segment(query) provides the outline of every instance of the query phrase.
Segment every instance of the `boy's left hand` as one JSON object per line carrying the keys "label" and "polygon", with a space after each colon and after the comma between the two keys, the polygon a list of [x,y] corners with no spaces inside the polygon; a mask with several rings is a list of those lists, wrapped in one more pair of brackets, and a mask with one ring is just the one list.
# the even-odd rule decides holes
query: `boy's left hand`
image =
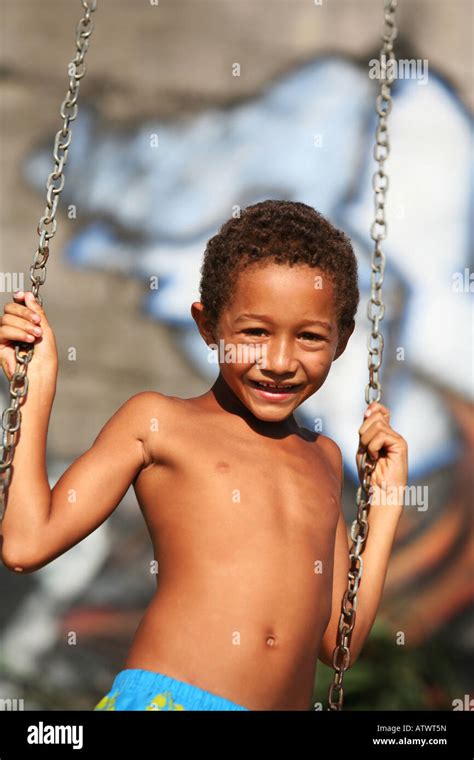
{"label": "boy's left hand", "polygon": [[359,471],[362,455],[365,449],[377,463],[371,477],[371,486],[384,489],[390,486],[405,486],[407,482],[408,472],[407,441],[390,427],[390,411],[379,402],[372,402],[367,408],[364,421],[359,430],[359,446],[356,458]]}

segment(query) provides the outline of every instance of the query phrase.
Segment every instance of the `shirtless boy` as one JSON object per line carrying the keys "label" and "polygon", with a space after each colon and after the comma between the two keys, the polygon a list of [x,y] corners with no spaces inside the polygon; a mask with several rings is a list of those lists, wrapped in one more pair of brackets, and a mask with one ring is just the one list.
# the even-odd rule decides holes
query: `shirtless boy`
{"label": "shirtless boy", "polygon": [[[0,330],[0,356],[7,378],[15,370],[14,341],[37,341],[28,373],[29,388],[2,527],[2,559],[7,568],[20,574],[36,571],[75,545],[108,519],[132,483],[158,560],[157,588],[135,635],[123,668],[95,709],[140,710],[311,710],[317,660],[330,665],[347,581],[349,540],[341,508],[343,465],[339,446],[328,437],[299,426],[293,412],[322,386],[334,362],[343,352],[353,330],[358,301],[357,266],[349,238],[306,204],[269,200],[244,209],[239,218],[230,219],[208,243],[201,273],[201,301],[191,304],[192,315],[206,344],[244,349],[241,353],[218,354],[220,373],[214,385],[203,395],[185,399],[147,390],[133,396],[109,419],[88,451],[81,455],[50,490],[45,462],[47,430],[56,387],[58,360],[55,339],[44,310],[30,293],[17,293],[4,309]],[[373,499],[369,515],[370,538],[363,552],[364,567],[351,646],[352,667],[371,629],[381,599],[388,562],[403,503],[386,505],[380,498],[382,488],[397,486],[400,493],[407,481],[407,444],[391,427],[388,408],[372,402],[360,428],[359,462],[364,446],[378,462],[372,477]]]}

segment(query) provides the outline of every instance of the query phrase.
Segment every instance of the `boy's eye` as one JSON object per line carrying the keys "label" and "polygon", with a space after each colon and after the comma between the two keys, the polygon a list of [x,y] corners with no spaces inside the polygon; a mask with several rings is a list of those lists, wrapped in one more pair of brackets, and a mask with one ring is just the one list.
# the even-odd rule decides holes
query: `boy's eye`
{"label": "boy's eye", "polygon": [[248,334],[254,335],[258,333],[262,333],[265,332],[264,328],[249,328],[242,331],[243,333]]}
{"label": "boy's eye", "polygon": [[[324,337],[318,334],[313,333],[309,332],[305,332],[301,334],[302,339],[313,341],[319,341],[324,340]],[[263,328],[249,328],[241,331],[246,334],[253,335],[257,335],[262,333],[266,333],[266,330]]]}

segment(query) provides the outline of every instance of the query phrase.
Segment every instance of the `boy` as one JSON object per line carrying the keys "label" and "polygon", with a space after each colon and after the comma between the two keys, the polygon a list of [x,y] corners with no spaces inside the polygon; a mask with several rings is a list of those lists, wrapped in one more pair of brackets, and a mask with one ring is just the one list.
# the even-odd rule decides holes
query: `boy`
{"label": "boy", "polygon": [[[54,336],[45,314],[31,294],[16,293],[15,302],[6,305],[0,328],[0,356],[7,376],[15,369],[13,341],[37,340],[29,371],[29,389],[3,526],[3,563],[14,572],[33,572],[85,538],[111,514],[132,483],[159,563],[156,592],[137,630],[127,658],[106,696],[94,708],[109,710],[309,710],[311,703],[317,659],[331,665],[349,565],[349,541],[341,507],[343,465],[339,446],[327,436],[297,426],[294,410],[323,385],[333,362],[342,354],[353,330],[358,301],[357,266],[349,238],[308,205],[294,202],[266,201],[246,208],[238,219],[230,219],[208,243],[201,272],[201,301],[192,304],[191,313],[206,344],[240,349],[219,357],[220,373],[212,388],[201,396],[184,399],[146,390],[130,398],[105,425],[89,450],[78,458],[50,491],[45,464],[47,428],[55,392],[58,362]],[[364,553],[364,568],[351,647],[353,665],[372,626],[382,593],[389,556],[403,504],[376,506],[382,487],[407,484],[407,442],[390,427],[388,409],[379,403],[370,404],[361,428],[358,461],[365,446],[378,463],[372,477],[374,494],[369,516],[370,534]]]}

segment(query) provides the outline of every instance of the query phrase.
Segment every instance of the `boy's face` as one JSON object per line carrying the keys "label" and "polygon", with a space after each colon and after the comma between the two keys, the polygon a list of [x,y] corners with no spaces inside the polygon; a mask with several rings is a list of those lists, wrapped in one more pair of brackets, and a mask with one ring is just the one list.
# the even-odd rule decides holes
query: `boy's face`
{"label": "boy's face", "polygon": [[[219,353],[220,372],[227,384],[244,405],[260,420],[278,422],[290,416],[297,407],[323,385],[333,362],[344,350],[353,328],[342,336],[338,333],[332,283],[326,275],[318,269],[301,264],[292,266],[270,262],[251,266],[239,273],[231,304],[222,312],[214,338],[209,332],[203,307],[199,302],[193,304],[192,313],[206,342],[222,344],[227,351],[227,359]],[[261,383],[282,386],[275,389],[261,387]],[[254,356],[259,352],[261,363]]]}

